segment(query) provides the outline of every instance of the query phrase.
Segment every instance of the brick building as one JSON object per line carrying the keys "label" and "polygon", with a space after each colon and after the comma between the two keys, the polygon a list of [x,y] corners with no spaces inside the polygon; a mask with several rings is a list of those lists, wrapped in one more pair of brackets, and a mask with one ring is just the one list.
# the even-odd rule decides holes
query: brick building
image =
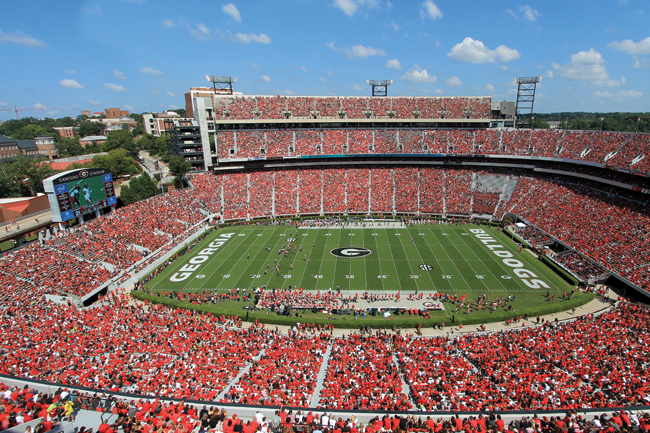
{"label": "brick building", "polygon": [[107,119],[114,119],[127,116],[129,115],[129,111],[125,110],[121,110],[120,108],[108,108],[104,110]]}
{"label": "brick building", "polygon": [[16,157],[20,151],[18,147],[17,141],[9,137],[3,136],[5,135],[0,135],[0,160],[4,160],[11,159]]}
{"label": "brick building", "polygon": [[73,138],[78,135],[77,130],[78,132],[79,127],[68,126],[70,127],[53,127],[53,129],[57,131],[62,138]]}

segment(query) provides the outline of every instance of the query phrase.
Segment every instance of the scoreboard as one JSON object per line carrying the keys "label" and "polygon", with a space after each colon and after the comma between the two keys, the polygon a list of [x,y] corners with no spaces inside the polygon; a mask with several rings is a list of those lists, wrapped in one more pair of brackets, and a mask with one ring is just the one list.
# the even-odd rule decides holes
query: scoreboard
{"label": "scoreboard", "polygon": [[83,215],[89,214],[106,207],[116,205],[117,201],[115,194],[112,175],[107,169],[82,169],[61,173],[48,178],[43,181],[45,191],[48,197],[52,211],[52,220],[56,222],[64,222]]}

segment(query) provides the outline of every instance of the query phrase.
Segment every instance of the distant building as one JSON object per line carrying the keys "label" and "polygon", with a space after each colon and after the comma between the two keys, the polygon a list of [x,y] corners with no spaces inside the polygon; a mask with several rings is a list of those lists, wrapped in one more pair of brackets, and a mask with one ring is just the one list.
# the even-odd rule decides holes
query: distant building
{"label": "distant building", "polygon": [[107,141],[107,137],[102,135],[103,136],[88,136],[83,138],[79,140],[80,145],[85,148],[87,146],[104,144],[103,143]]}
{"label": "distant building", "polygon": [[89,118],[92,117],[92,114],[90,110],[82,110],[81,113],[81,115],[85,116]]}
{"label": "distant building", "polygon": [[62,138],[73,138],[78,135],[77,130],[78,132],[79,127],[68,126],[70,127],[53,127],[53,129],[57,131]]}
{"label": "distant building", "polygon": [[173,119],[182,121],[191,119],[181,117],[176,113],[172,111],[166,111],[168,112],[155,114],[149,113],[143,114],[143,120],[145,131],[148,134],[158,137],[164,133],[167,130],[173,129],[172,123],[169,122],[165,123],[165,120]]}
{"label": "distant building", "polygon": [[58,148],[52,136],[46,135],[39,135],[34,140],[37,147],[39,157],[40,156],[44,156],[51,160],[59,157]]}
{"label": "distant building", "polygon": [[92,115],[92,117],[98,117],[106,114],[102,112],[93,112]]}
{"label": "distant building", "polygon": [[26,140],[17,140],[17,142],[20,152],[24,155],[31,158],[38,157],[38,148],[36,144],[34,139],[30,140],[28,139]]}
{"label": "distant building", "polygon": [[40,156],[45,157],[51,160],[59,157],[58,148],[52,136],[46,135],[39,136],[34,139],[20,140],[14,140],[13,138],[0,135],[0,160],[13,160],[21,153],[26,156],[31,158],[35,158]]}
{"label": "distant building", "polygon": [[104,110],[107,119],[113,119],[122,117],[127,116],[129,115],[129,111],[125,110],[121,110],[120,108],[108,108]]}
{"label": "distant building", "polygon": [[101,119],[101,122],[108,125],[118,125],[127,124],[134,127],[137,125],[137,122],[132,118],[128,116],[120,116],[122,117],[112,118],[107,118]]}
{"label": "distant building", "polygon": [[0,160],[4,160],[11,159],[17,157],[19,150],[17,141],[9,137],[3,136],[5,135],[0,135]]}

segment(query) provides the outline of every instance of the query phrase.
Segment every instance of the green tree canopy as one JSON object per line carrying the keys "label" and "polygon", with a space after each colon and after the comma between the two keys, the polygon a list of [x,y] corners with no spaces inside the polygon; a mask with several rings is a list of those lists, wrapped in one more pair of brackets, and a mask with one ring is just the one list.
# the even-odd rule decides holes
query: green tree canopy
{"label": "green tree canopy", "polygon": [[137,157],[138,153],[138,150],[132,136],[131,132],[127,129],[124,129],[116,131],[110,132],[107,137],[107,141],[101,146],[105,151],[109,151],[120,148],[126,150],[129,156],[133,158]]}
{"label": "green tree canopy", "polygon": [[135,160],[131,157],[125,149],[120,148],[114,149],[108,152],[108,155],[98,155],[93,158],[93,167],[102,168],[109,170],[115,177],[120,177],[126,175],[131,175],[137,172]]}
{"label": "green tree canopy", "polygon": [[79,124],[78,134],[83,137],[94,135],[100,135],[104,128],[104,124],[97,122],[85,121]]}
{"label": "green tree canopy", "polygon": [[182,185],[182,178],[189,172],[191,168],[191,164],[183,158],[179,156],[172,156],[169,161],[169,168],[171,173],[175,176],[174,183],[177,185]]}

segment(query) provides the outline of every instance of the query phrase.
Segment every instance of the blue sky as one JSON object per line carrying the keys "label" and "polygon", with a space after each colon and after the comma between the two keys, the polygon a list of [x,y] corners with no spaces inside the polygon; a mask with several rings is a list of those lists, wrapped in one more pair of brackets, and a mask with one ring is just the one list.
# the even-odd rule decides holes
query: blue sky
{"label": "blue sky", "polygon": [[[55,111],[39,110],[21,112],[36,117],[78,115],[83,108],[98,112],[108,107],[121,107],[137,113],[184,107],[183,93],[193,86],[208,86],[205,74],[238,76],[235,90],[247,94],[292,95],[371,95],[366,79],[393,79],[388,95],[491,95],[498,100],[515,100],[514,76],[543,76],[536,100],[535,112],[582,111],[650,111],[650,0],[566,1],[510,1],[486,2],[378,0],[176,1],[133,0],[31,1],[0,0],[0,54],[0,108],[63,107]],[[0,121],[15,118],[14,112],[3,112]]]}

